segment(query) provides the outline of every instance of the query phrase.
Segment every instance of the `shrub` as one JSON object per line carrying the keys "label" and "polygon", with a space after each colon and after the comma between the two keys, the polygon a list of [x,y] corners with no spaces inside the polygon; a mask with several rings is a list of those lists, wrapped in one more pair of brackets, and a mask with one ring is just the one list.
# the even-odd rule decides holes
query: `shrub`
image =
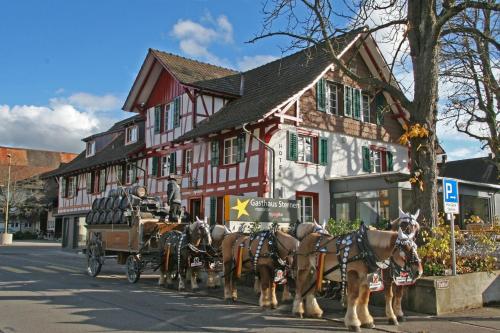
{"label": "shrub", "polygon": [[[495,235],[484,231],[480,231],[472,233],[464,233],[455,229],[456,251],[456,269],[459,274],[484,271],[491,271],[495,269],[496,265],[496,259],[493,255],[496,248]],[[451,268],[451,231],[450,226],[445,224],[441,215],[436,227],[429,231],[425,230],[421,231],[421,235],[423,243],[417,250],[422,260],[425,275],[445,275],[445,270]]]}
{"label": "shrub", "polygon": [[335,237],[346,234],[358,230],[360,226],[361,222],[359,219],[358,219],[351,221],[336,220],[332,218],[330,218],[327,223],[326,228],[326,229],[331,235]]}

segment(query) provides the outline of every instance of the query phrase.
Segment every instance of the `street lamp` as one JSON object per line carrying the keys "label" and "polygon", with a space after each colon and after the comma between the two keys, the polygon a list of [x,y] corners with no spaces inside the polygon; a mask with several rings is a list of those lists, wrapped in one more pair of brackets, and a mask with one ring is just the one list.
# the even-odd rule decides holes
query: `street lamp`
{"label": "street lamp", "polygon": [[11,243],[12,241],[12,236],[8,234],[8,226],[9,212],[10,190],[11,167],[12,156],[11,154],[7,154],[7,156],[9,160],[8,169],[7,190],[6,204],[5,215],[5,224],[4,233],[2,236],[0,243],[2,245],[7,245]]}

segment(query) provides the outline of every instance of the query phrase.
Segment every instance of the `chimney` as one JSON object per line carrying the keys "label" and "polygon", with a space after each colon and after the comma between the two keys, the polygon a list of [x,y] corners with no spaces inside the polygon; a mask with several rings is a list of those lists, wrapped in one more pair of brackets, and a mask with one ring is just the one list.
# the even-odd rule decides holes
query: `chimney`
{"label": "chimney", "polygon": [[241,74],[240,83],[240,95],[243,96],[244,90],[245,79],[244,78],[244,74]]}

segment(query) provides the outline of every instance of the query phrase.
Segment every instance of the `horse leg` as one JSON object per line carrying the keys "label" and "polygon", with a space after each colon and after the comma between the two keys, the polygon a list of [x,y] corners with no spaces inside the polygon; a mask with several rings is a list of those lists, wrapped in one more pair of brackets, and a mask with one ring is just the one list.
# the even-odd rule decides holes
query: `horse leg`
{"label": "horse leg", "polygon": [[226,302],[230,302],[234,301],[232,298],[232,282],[233,278],[232,265],[231,261],[226,261],[228,262],[224,262],[224,270],[223,268],[224,276],[224,299]]}
{"label": "horse leg", "polygon": [[256,294],[259,295],[261,292],[261,282],[259,276],[255,275],[254,282],[254,286],[253,288]]}
{"label": "horse leg", "polygon": [[291,295],[289,287],[287,282],[283,286],[282,298],[282,302],[287,302],[293,299],[292,295]]}
{"label": "horse leg", "polygon": [[271,307],[272,309],[276,309],[278,306],[278,301],[276,295],[276,284],[274,281],[274,279],[271,279],[270,282],[270,287],[271,285],[270,291]]}
{"label": "horse leg", "polygon": [[393,305],[395,314],[398,321],[401,322],[407,321],[402,310],[402,299],[404,291],[404,287],[402,286],[397,286],[393,283],[395,290],[394,301]]}
{"label": "horse leg", "polygon": [[389,285],[384,289],[385,303],[385,313],[388,319],[388,323],[391,325],[398,325],[398,321],[395,314],[394,315],[393,306],[393,289],[395,286],[393,283],[389,282]]}
{"label": "horse leg", "polygon": [[347,274],[347,311],[344,320],[345,326],[351,331],[359,332],[360,330],[361,323],[357,315],[357,304],[359,295],[360,281],[359,283],[358,273],[354,271],[349,271]]}
{"label": "horse leg", "polygon": [[166,276],[165,271],[166,271],[164,262],[163,258],[161,259],[162,263],[160,266],[160,275],[158,283],[159,286],[164,286],[166,283],[165,274]]}
{"label": "horse leg", "polygon": [[370,294],[370,290],[365,275],[360,280],[360,296],[359,296],[357,312],[361,323],[361,328],[375,328],[373,317],[369,313],[368,305]]}
{"label": "horse leg", "polygon": [[323,313],[323,312],[319,305],[315,296],[314,291],[308,293],[305,297],[305,309],[306,315],[307,317],[316,318],[321,318]]}
{"label": "horse leg", "polygon": [[296,287],[294,300],[293,302],[292,313],[301,318],[303,317],[304,311],[304,306],[302,293],[308,287],[307,283],[309,274],[309,270],[306,269],[302,270],[298,270],[296,280]]}
{"label": "horse leg", "polygon": [[199,289],[197,278],[198,276],[198,269],[191,268],[193,269],[189,270],[191,271],[190,277],[191,287],[192,291],[198,291]]}
{"label": "horse leg", "polygon": [[261,266],[258,271],[259,271],[260,275],[260,282],[261,292],[259,301],[259,305],[264,308],[268,308],[271,307],[270,288],[270,276],[268,268],[264,266]]}

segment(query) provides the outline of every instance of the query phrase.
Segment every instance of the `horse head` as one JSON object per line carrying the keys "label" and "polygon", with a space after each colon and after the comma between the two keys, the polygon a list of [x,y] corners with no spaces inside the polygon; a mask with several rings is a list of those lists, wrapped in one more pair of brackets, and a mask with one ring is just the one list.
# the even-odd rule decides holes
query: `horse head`
{"label": "horse head", "polygon": [[417,247],[415,240],[417,234],[420,227],[417,221],[419,210],[414,214],[406,213],[400,209],[400,215],[398,221],[397,227],[393,224],[393,229],[397,228],[398,233],[394,249],[392,255],[392,259],[395,264],[400,267],[410,271],[412,274],[417,276],[417,278],[421,276],[423,272],[422,264],[417,252]]}
{"label": "horse head", "polygon": [[191,238],[191,242],[197,246],[201,241],[206,245],[210,246],[212,243],[212,239],[209,226],[207,222],[196,217],[196,221],[190,224],[188,229]]}

